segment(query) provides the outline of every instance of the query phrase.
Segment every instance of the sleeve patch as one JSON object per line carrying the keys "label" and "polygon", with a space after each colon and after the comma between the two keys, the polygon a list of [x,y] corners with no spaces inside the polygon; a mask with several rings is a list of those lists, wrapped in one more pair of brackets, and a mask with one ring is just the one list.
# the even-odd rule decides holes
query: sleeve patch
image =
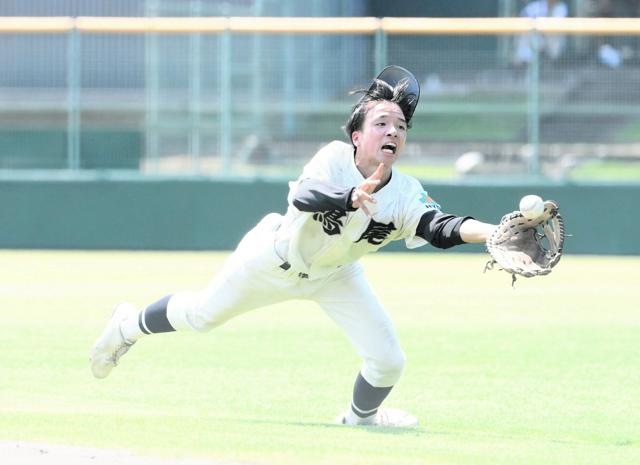
{"label": "sleeve patch", "polygon": [[424,191],[423,190],[420,194],[420,202],[425,205],[426,209],[432,209],[441,210],[441,206],[431,197],[429,196],[428,192]]}

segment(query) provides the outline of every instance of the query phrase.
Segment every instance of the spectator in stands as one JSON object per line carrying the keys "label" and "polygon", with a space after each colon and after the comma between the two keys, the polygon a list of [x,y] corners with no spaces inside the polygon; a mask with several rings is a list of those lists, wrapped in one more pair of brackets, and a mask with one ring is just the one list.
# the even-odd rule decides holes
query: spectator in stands
{"label": "spectator in stands", "polygon": [[[563,2],[555,0],[536,0],[526,5],[522,10],[520,16],[532,18],[543,17],[568,17],[568,6]],[[565,47],[566,39],[563,35],[555,35],[538,36],[538,52],[552,61],[557,60],[562,54]],[[517,66],[523,66],[528,64],[532,61],[535,51],[535,44],[533,35],[529,34],[522,34],[517,38],[514,62]]]}
{"label": "spectator in stands", "polygon": [[[597,56],[598,62],[602,65],[613,69],[621,67],[624,60],[629,58],[633,53],[632,46],[635,42],[628,37],[608,36],[595,36],[594,39],[597,50]],[[594,6],[593,16],[603,18],[632,17],[637,14],[638,3],[637,0],[599,0]]]}

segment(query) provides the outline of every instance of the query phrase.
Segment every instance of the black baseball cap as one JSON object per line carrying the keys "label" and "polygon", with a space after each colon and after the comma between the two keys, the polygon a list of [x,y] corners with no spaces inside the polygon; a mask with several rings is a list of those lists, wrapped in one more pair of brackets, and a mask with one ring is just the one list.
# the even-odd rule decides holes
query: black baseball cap
{"label": "black baseball cap", "polygon": [[[384,68],[375,79],[388,83],[391,87],[395,87],[403,80],[407,82],[407,86],[404,94],[410,97],[408,100],[409,104],[408,112],[405,116],[408,122],[410,121],[417,106],[420,95],[420,86],[418,81],[412,73],[405,68],[395,65],[391,65]],[[374,88],[375,84],[371,83],[370,90]]]}

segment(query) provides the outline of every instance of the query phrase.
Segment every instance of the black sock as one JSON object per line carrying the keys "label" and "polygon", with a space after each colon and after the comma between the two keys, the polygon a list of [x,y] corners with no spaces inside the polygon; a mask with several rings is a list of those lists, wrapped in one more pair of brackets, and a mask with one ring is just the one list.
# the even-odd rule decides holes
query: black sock
{"label": "black sock", "polygon": [[139,315],[139,319],[138,323],[141,330],[146,334],[169,332],[176,331],[171,325],[167,317],[167,305],[172,295],[168,295],[146,307]]}
{"label": "black sock", "polygon": [[389,387],[375,387],[366,381],[363,376],[359,373],[355,382],[351,407],[354,413],[361,418],[367,417],[377,413],[378,408],[390,392],[393,386]]}

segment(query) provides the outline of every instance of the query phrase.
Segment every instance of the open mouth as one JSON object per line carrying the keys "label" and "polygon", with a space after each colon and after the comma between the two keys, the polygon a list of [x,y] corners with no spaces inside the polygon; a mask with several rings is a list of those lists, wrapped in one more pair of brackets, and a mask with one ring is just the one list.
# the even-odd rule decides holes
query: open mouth
{"label": "open mouth", "polygon": [[384,144],[381,149],[384,152],[394,154],[396,153],[397,147],[394,143],[386,143],[388,144]]}

